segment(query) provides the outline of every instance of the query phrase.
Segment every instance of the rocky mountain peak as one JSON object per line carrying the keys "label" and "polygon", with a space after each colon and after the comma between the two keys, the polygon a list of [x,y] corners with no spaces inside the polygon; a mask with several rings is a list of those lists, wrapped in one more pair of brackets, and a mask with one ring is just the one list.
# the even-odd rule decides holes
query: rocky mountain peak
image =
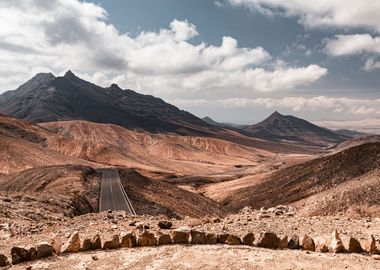
{"label": "rocky mountain peak", "polygon": [[113,82],[110,86],[110,88],[121,90],[123,89],[121,88],[120,88],[118,84],[114,83]]}
{"label": "rocky mountain peak", "polygon": [[64,78],[65,78],[69,80],[80,80],[80,78],[75,75],[71,70],[69,70],[65,73]]}

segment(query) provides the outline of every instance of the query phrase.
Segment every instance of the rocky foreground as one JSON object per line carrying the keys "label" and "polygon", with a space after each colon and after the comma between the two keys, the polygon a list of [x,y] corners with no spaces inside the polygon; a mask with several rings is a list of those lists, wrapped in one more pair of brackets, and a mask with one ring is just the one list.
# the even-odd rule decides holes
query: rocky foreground
{"label": "rocky foreground", "polygon": [[86,215],[48,223],[41,223],[39,232],[35,230],[25,233],[26,226],[20,235],[14,228],[15,224],[8,220],[0,225],[0,266],[10,267],[12,262],[14,269],[23,269],[27,266],[37,269],[151,269],[259,269],[263,268],[270,269],[380,269],[379,253],[380,219],[351,219],[343,217],[323,217],[299,218],[291,207],[279,206],[274,208],[259,211],[245,208],[238,214],[229,216],[223,219],[218,218],[194,219],[189,218],[179,219],[167,219],[163,217],[143,216],[128,217],[124,212],[110,212]]}

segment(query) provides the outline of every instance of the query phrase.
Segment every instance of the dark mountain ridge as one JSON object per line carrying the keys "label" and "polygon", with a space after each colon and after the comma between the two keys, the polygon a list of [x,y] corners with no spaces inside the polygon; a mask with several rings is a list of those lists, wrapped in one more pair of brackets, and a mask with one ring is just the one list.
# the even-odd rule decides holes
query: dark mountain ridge
{"label": "dark mountain ridge", "polygon": [[15,90],[6,92],[0,96],[0,111],[5,114],[34,122],[46,122],[68,120],[86,120],[101,123],[110,123],[133,129],[154,132],[174,132],[187,134],[201,130],[216,130],[217,128],[212,126],[191,114],[152,96],[139,94],[131,90],[123,90],[114,83],[106,89],[79,78],[69,71],[62,77],[56,77],[50,73],[40,73]]}
{"label": "dark mountain ridge", "polygon": [[350,138],[349,136],[337,133],[331,130],[317,126],[305,120],[289,115],[282,115],[276,111],[266,119],[259,123],[245,127],[244,130],[255,137],[267,140],[276,141],[290,141],[302,143],[306,145],[314,145],[320,147],[328,147],[344,141]]}

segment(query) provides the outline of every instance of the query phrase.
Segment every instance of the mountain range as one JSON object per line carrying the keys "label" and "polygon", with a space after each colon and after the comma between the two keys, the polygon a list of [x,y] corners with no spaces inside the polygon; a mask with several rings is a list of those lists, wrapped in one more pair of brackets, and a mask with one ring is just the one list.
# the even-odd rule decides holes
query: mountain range
{"label": "mountain range", "polygon": [[50,73],[40,73],[15,90],[6,92],[0,96],[0,111],[4,114],[34,122],[46,122],[68,120],[87,120],[92,122],[116,124],[130,129],[145,130],[152,132],[162,132],[166,131],[186,134],[196,132],[193,130],[212,129],[216,128],[191,114],[152,96],[139,94],[131,90],[122,90],[118,85],[114,84],[106,88],[101,87],[81,79],[74,75],[70,70],[62,77],[56,77]]}
{"label": "mountain range", "polygon": [[349,137],[318,127],[304,120],[289,116],[283,116],[276,112],[267,119],[258,124],[246,127],[218,123],[209,118],[201,119],[166,102],[161,99],[148,95],[144,95],[128,89],[123,90],[116,83],[104,88],[78,78],[72,71],[67,71],[64,76],[57,77],[50,73],[40,73],[19,87],[15,90],[5,92],[0,97],[0,112],[7,115],[37,123],[76,120],[83,120],[98,123],[114,124],[131,130],[155,133],[174,133],[182,135],[209,137],[225,140],[251,147],[256,147],[272,151],[277,150],[304,153],[308,148],[329,146],[343,141]]}

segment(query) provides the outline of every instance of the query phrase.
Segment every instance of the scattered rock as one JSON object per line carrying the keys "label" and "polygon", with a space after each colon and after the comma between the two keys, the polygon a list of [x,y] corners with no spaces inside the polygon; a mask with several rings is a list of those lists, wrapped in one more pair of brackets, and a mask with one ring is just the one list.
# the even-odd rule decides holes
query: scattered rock
{"label": "scattered rock", "polygon": [[36,260],[37,258],[37,251],[35,247],[33,246],[31,247],[29,247],[29,260],[32,261]]}
{"label": "scattered rock", "polygon": [[213,223],[220,223],[221,222],[220,218],[215,218],[214,220],[213,218]]}
{"label": "scattered rock", "polygon": [[62,253],[70,253],[79,252],[80,248],[80,239],[79,234],[77,231],[73,233],[62,247],[62,250],[61,248]]}
{"label": "scattered rock", "polygon": [[164,229],[170,229],[172,226],[172,222],[168,221],[159,221],[158,224],[159,228]]}
{"label": "scattered rock", "polygon": [[288,244],[288,248],[291,249],[300,249],[301,247],[299,241],[299,237],[297,235],[293,235],[291,239],[289,240]]}
{"label": "scattered rock", "polygon": [[362,253],[363,251],[363,249],[359,241],[356,239],[352,237],[350,237],[349,242],[348,252],[353,253]]}
{"label": "scattered rock", "polygon": [[104,241],[103,246],[102,248],[105,249],[115,249],[120,248],[120,244],[119,235],[115,234],[117,235],[113,235],[111,239],[108,239]]}
{"label": "scattered rock", "polygon": [[94,236],[91,241],[91,245],[90,249],[93,250],[98,250],[102,248],[102,245],[100,235],[98,235],[98,234]]}
{"label": "scattered rock", "polygon": [[282,239],[281,237],[279,243],[278,248],[280,249],[284,249],[288,248],[288,236],[284,236]]}
{"label": "scattered rock", "polygon": [[217,244],[218,242],[218,237],[213,233],[206,233],[205,236],[205,243],[209,245]]}
{"label": "scattered rock", "polygon": [[92,255],[92,260],[97,261],[98,259],[99,258],[95,255]]}
{"label": "scattered rock", "polygon": [[42,242],[37,244],[36,244],[35,248],[37,253],[37,259],[53,256],[54,252],[53,250],[53,246],[50,244],[46,242]]}
{"label": "scattered rock", "polygon": [[325,240],[319,239],[321,240],[317,241],[316,247],[316,251],[322,253],[327,253],[329,250],[329,248]]}
{"label": "scattered rock", "polygon": [[121,247],[125,247],[130,248],[135,247],[137,245],[137,241],[135,233],[129,232],[125,234],[122,234],[121,237]]}
{"label": "scattered rock", "polygon": [[166,233],[159,233],[158,238],[158,245],[168,245],[173,244],[173,241],[170,235]]}
{"label": "scattered rock", "polygon": [[373,235],[370,235],[368,240],[367,241],[364,246],[365,251],[371,254],[374,254],[375,253],[377,249],[376,247],[376,243],[375,239]]}
{"label": "scattered rock", "polygon": [[225,244],[230,245],[239,245],[241,244],[241,240],[240,237],[230,234],[229,234],[225,242]]}
{"label": "scattered rock", "polygon": [[334,231],[333,234],[333,238],[331,242],[331,251],[334,253],[342,253],[346,250],[343,244],[338,232],[336,231]]}
{"label": "scattered rock", "polygon": [[257,216],[257,218],[262,219],[266,218],[270,218],[271,216],[269,214],[265,213],[259,213]]}
{"label": "scattered rock", "polygon": [[260,236],[257,243],[257,246],[260,247],[274,249],[278,248],[279,242],[280,241],[276,234],[272,232],[266,232],[264,233],[260,233]]}
{"label": "scattered rock", "polygon": [[225,242],[227,239],[229,235],[230,234],[224,233],[220,234],[217,236],[217,239],[218,243],[223,244],[225,244]]}
{"label": "scattered rock", "polygon": [[9,262],[7,256],[6,256],[2,254],[0,254],[0,267],[4,267],[9,265]]}
{"label": "scattered rock", "polygon": [[192,229],[190,233],[191,237],[191,244],[204,244],[206,243],[205,238],[205,233],[200,231],[193,230]]}
{"label": "scattered rock", "polygon": [[62,241],[60,237],[54,237],[51,242],[52,248],[53,246],[53,251],[56,255],[60,255],[62,250]]}
{"label": "scattered rock", "polygon": [[250,232],[246,234],[243,238],[243,243],[246,245],[253,246],[254,244],[255,237],[253,233]]}
{"label": "scattered rock", "polygon": [[30,254],[28,249],[21,247],[12,247],[11,251],[12,263],[14,264],[18,264],[24,262],[30,261]]}
{"label": "scattered rock", "polygon": [[139,246],[152,246],[157,245],[157,240],[153,233],[150,232],[146,230],[144,231],[138,235],[137,240],[138,247]]}
{"label": "scattered rock", "polygon": [[374,255],[371,257],[375,260],[380,260],[380,255]]}
{"label": "scattered rock", "polygon": [[305,235],[303,238],[302,243],[302,247],[304,250],[311,251],[315,251],[315,244],[313,239],[309,236]]}
{"label": "scattered rock", "polygon": [[91,249],[91,239],[87,238],[83,240],[81,247],[81,251],[87,251]]}
{"label": "scattered rock", "polygon": [[172,232],[172,237],[174,244],[185,244],[189,243],[190,234],[190,230],[186,228],[178,228]]}

